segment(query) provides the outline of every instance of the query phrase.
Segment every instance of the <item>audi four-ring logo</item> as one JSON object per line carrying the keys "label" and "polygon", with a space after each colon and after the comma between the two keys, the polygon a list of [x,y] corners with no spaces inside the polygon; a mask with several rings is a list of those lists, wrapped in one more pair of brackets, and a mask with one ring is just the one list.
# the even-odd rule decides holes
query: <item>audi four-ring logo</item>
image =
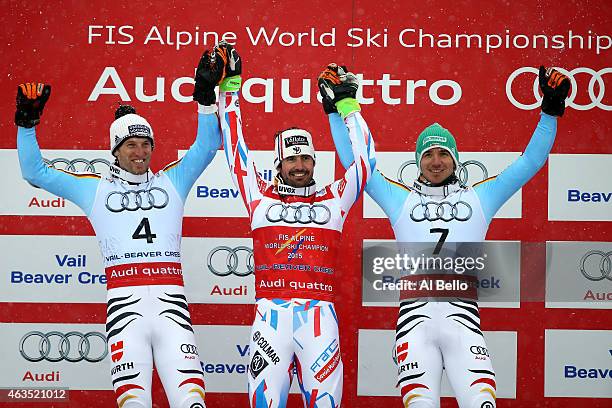
{"label": "audi four-ring logo", "polygon": [[[457,171],[457,176],[459,180],[462,185],[467,185],[469,178],[468,166],[475,166],[479,168],[482,174],[482,177],[480,181],[484,180],[488,178],[488,171],[484,164],[476,160],[470,160],[459,163]],[[405,185],[408,185],[409,181],[404,178],[404,173],[407,168],[412,165],[416,166],[416,160],[410,160],[403,163],[399,168],[397,176],[399,182]],[[412,179],[416,178],[418,175],[418,168],[417,173]]]}
{"label": "audi four-ring logo", "polygon": [[[239,276],[246,276],[254,272],[254,264],[253,251],[251,248],[244,246],[238,246],[234,248],[226,246],[217,246],[208,254],[207,261],[207,266],[212,273],[219,276],[227,276],[231,274]],[[239,261],[239,254],[244,254],[241,258],[245,261]],[[239,265],[245,265],[241,270]]]}
{"label": "audi four-ring logo", "polygon": [[489,357],[489,354],[487,348],[479,346],[471,346],[470,348],[470,352],[473,354],[477,355],[481,355]]}
{"label": "audi four-ring logo", "polygon": [[[78,362],[84,360],[90,362],[98,362],[103,360],[108,354],[108,350],[106,336],[99,332],[89,332],[84,334],[79,332],[73,331],[66,333],[55,331],[45,333],[38,331],[31,331],[24,335],[21,340],[19,346],[20,352],[24,359],[31,362],[36,362],[44,360],[51,362],[57,362],[63,360],[71,362]],[[51,338],[58,337],[57,350],[52,345]],[[36,344],[37,339],[38,341],[36,352],[33,351],[32,343]],[[100,339],[96,341],[89,341],[96,337]],[[71,350],[77,351],[71,355]],[[26,348],[26,343],[31,346]]]}
{"label": "audi four-ring logo", "polygon": [[180,348],[181,352],[185,353],[186,354],[191,354],[198,355],[197,346],[196,346],[192,344],[181,344]]}
{"label": "audi four-ring logo", "polygon": [[[579,67],[569,71],[565,69],[556,67],[555,69],[568,77],[571,83],[571,91],[565,101],[566,107],[571,107],[577,110],[588,110],[596,107],[608,111],[612,110],[612,106],[602,102],[604,98],[606,89],[603,77],[606,74],[612,72],[612,68],[604,68],[598,71],[584,67]],[[514,71],[508,78],[506,85],[506,94],[511,103],[519,109],[528,110],[534,109],[539,107],[542,99],[538,91],[539,86],[538,81],[539,70],[534,67],[521,67]],[[513,82],[519,75],[525,73],[530,73],[534,74],[533,93],[535,98],[535,102],[530,104],[524,104],[518,101],[514,96],[512,92],[512,86]],[[574,102],[577,92],[578,87],[574,75],[582,73],[591,75],[587,90],[590,99],[590,103],[583,105]],[[595,84],[597,83],[599,89],[597,95],[595,92]]]}
{"label": "audi four-ring logo", "polygon": [[290,224],[297,223],[303,224],[314,223],[320,225],[328,223],[331,219],[331,210],[326,206],[322,204],[316,204],[312,205],[308,204],[292,204],[274,203],[267,208],[266,213],[266,219],[270,222],[279,222],[283,221]]}
{"label": "audi four-ring logo", "polygon": [[[580,270],[584,277],[592,281],[600,281],[604,279],[611,280],[612,282],[612,261],[611,259],[612,251],[605,252],[597,250],[591,250],[581,257],[579,265]],[[598,267],[586,267],[586,260],[591,257],[599,257],[599,263]]]}
{"label": "audi four-ring logo", "polygon": [[[48,166],[55,169],[58,169],[58,164],[63,164],[63,168],[59,169],[72,172],[87,172],[92,173],[101,174],[101,171],[96,171],[96,164],[102,164],[108,168],[110,168],[110,162],[107,160],[98,158],[90,160],[82,158],[71,159],[61,158],[57,158],[50,160],[43,157],[43,162]],[[77,169],[77,164],[84,165],[84,168],[80,170]],[[30,183],[28,183],[32,186],[36,188],[40,188]]]}
{"label": "audi four-ring logo", "polygon": [[106,198],[106,207],[109,211],[117,213],[125,210],[130,211],[144,210],[159,209],[166,207],[169,201],[169,195],[164,189],[157,187],[153,187],[149,189],[143,190],[111,191]]}
{"label": "audi four-ring logo", "polygon": [[[73,172],[85,172],[101,174],[102,173],[96,170],[96,164],[102,164],[108,168],[110,167],[110,162],[107,160],[98,158],[90,160],[82,158],[71,159],[61,158],[56,158],[51,160],[47,159],[43,159],[43,162],[50,167],[58,169],[57,164],[64,164],[62,170]],[[77,169],[77,164],[84,165],[84,168],[80,170]]]}
{"label": "audi four-ring logo", "polygon": [[455,203],[452,203],[448,201],[419,203],[415,204],[411,211],[410,217],[414,222],[431,221],[436,221],[441,220],[447,222],[454,220],[461,221],[466,221],[471,218],[473,211],[469,203],[460,200]]}

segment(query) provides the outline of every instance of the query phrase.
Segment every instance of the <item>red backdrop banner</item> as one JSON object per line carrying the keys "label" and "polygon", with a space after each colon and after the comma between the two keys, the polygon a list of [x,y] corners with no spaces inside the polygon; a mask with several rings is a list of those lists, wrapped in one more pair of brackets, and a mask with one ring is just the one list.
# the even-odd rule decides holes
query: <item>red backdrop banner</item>
{"label": "red backdrop banner", "polygon": [[[292,126],[304,127],[313,134],[318,151],[335,151],[328,124],[317,98],[316,77],[329,61],[345,65],[362,77],[361,108],[375,139],[377,152],[413,152],[417,135],[426,126],[437,121],[454,133],[460,152],[522,152],[530,139],[540,113],[534,82],[539,65],[562,67],[572,78],[572,89],[564,117],[559,120],[557,137],[551,153],[583,163],[605,163],[586,174],[600,174],[600,189],[576,186],[577,191],[602,192],[601,210],[591,208],[583,196],[576,204],[585,217],[570,212],[553,216],[551,194],[554,176],[547,165],[523,188],[520,217],[494,219],[487,240],[612,242],[612,207],[610,175],[596,172],[612,164],[612,96],[607,94],[612,63],[612,3],[608,1],[565,2],[541,1],[484,2],[458,1],[385,2],[365,0],[340,3],[257,0],[247,3],[173,1],[169,2],[113,2],[106,4],[63,1],[7,1],[0,19],[2,58],[0,81],[0,149],[15,151],[14,99],[17,84],[30,80],[52,84],[52,93],[37,131],[40,148],[67,150],[109,150],[108,129],[118,102],[131,103],[153,125],[156,141],[152,167],[156,172],[191,144],[196,131],[196,105],[191,99],[194,70],[203,51],[222,39],[235,44],[243,60],[243,119],[246,139],[252,150],[271,150],[274,132]],[[500,398],[498,407],[611,406],[612,398],[589,398],[581,394],[555,398],[545,391],[545,335],[547,330],[612,330],[608,311],[591,309],[547,308],[543,300],[523,303],[515,309],[482,309],[482,327],[487,331],[517,332],[516,398]],[[365,217],[361,199],[347,220],[342,243],[342,284],[338,304],[345,377],[343,407],[401,407],[400,397],[361,396],[358,390],[359,329],[395,329],[395,307],[364,307],[360,296],[362,240],[394,238],[387,219]],[[104,323],[104,305],[0,301],[0,323]],[[86,219],[79,216],[26,215],[4,211],[0,217],[1,235],[94,235]],[[183,227],[185,237],[249,238],[249,228],[245,218],[187,216]],[[191,303],[194,325],[250,325],[251,305]],[[114,406],[112,391],[72,391],[70,407]],[[528,281],[530,270],[539,270],[545,279],[544,245],[539,252],[531,247],[521,258],[521,277]],[[208,407],[247,407],[247,394],[210,393],[207,397]],[[168,404],[158,381],[153,398],[160,407]],[[560,166],[553,170],[580,174],[585,169]],[[443,407],[457,406],[452,398],[443,398]],[[290,396],[290,406],[301,406],[297,395]],[[8,271],[2,271],[3,285],[8,284]],[[600,364],[612,370],[612,358]],[[342,170],[336,159],[336,175]]]}

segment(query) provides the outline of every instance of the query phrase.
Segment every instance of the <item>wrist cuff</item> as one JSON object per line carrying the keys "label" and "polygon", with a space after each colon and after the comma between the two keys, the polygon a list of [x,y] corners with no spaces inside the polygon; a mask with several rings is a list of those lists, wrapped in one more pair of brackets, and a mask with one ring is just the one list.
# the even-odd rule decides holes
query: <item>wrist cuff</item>
{"label": "wrist cuff", "polygon": [[213,114],[217,112],[218,110],[217,106],[216,104],[210,105],[203,105],[198,103],[198,113],[207,114]]}
{"label": "wrist cuff", "polygon": [[343,119],[347,117],[350,113],[361,111],[360,106],[356,99],[352,98],[346,98],[334,103],[337,109]]}
{"label": "wrist cuff", "polygon": [[241,85],[241,77],[240,75],[236,75],[234,76],[225,78],[221,83],[219,86],[220,87],[220,91],[225,92],[234,92],[239,90]]}

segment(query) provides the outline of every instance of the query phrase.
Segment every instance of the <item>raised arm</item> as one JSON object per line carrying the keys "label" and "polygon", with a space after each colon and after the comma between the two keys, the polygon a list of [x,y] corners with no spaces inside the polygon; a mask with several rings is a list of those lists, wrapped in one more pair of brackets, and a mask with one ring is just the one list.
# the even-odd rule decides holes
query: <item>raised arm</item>
{"label": "raised arm", "polygon": [[219,119],[216,113],[216,106],[212,104],[212,107],[198,104],[198,123],[196,139],[189,149],[182,158],[166,166],[164,170],[171,180],[184,202],[190,190],[197,179],[211,162],[215,155],[221,144],[221,137],[219,123]]}
{"label": "raised arm", "polygon": [[88,216],[92,207],[100,177],[92,173],[75,173],[51,168],[44,163],[36,137],[35,126],[39,123],[44,106],[50,95],[50,86],[36,83],[21,84],[18,88],[15,122],[18,127],[17,136],[17,151],[23,178],[30,183],[51,193],[69,200],[79,206]]}
{"label": "raised arm", "polygon": [[345,183],[344,191],[340,191],[341,205],[344,211],[348,211],[359,198],[371,177],[376,164],[375,157],[375,151],[372,136],[366,122],[359,111],[353,111],[344,119],[348,132],[352,151],[352,155],[357,158],[346,169],[343,180],[339,183]]}
{"label": "raised arm", "polygon": [[557,120],[555,117],[542,113],[538,124],[524,153],[518,158],[508,167],[498,175],[483,181],[475,185],[474,188],[480,199],[487,222],[490,221],[502,205],[517,191],[533,177],[545,163],[547,159],[555,138],[557,126]]}
{"label": "raised arm", "polygon": [[234,185],[238,188],[250,217],[252,212],[259,201],[263,197],[262,193],[268,184],[257,173],[252,155],[244,141],[240,108],[240,98],[239,91],[241,83],[241,77],[242,61],[234,48],[229,44],[222,42],[213,51],[216,61],[222,60],[225,64],[223,74],[224,78],[219,85],[220,92],[219,99],[219,111],[224,151]]}
{"label": "raised arm", "polygon": [[[370,131],[367,130],[369,137],[367,152],[367,159],[370,165],[370,171],[365,188],[368,193],[379,205],[390,219],[392,225],[401,213],[402,205],[409,193],[408,189],[401,185],[386,178],[376,168],[374,144]],[[360,120],[349,116],[344,120],[338,112],[348,106],[340,103],[338,107],[323,97],[323,107],[326,114],[328,114],[331,132],[339,158],[344,168],[348,170],[354,163],[355,151],[356,146],[352,141],[355,136],[351,133],[359,134],[359,129],[364,129],[365,120],[359,115]],[[327,91],[322,89],[322,95]]]}
{"label": "raised arm", "polygon": [[221,79],[224,65],[222,59],[211,61],[211,55],[209,51],[205,51],[198,63],[194,80],[195,84],[193,98],[198,104],[198,123],[196,139],[184,156],[180,159],[166,166],[164,170],[171,180],[184,202],[190,190],[196,180],[212,160],[221,144],[221,137],[217,110],[215,88]]}
{"label": "raised arm", "polygon": [[342,118],[348,133],[353,160],[346,170],[343,180],[338,181],[338,185],[342,185],[342,188],[337,190],[341,199],[341,206],[346,213],[360,196],[369,180],[376,165],[374,144],[368,126],[360,112],[360,106],[356,99],[356,95],[359,85],[356,76],[348,71],[345,67],[332,63],[319,75],[318,82],[325,111],[329,111],[335,108]]}
{"label": "raised arm", "polygon": [[249,213],[251,213],[251,202],[261,199],[261,195],[257,186],[257,180],[259,177],[256,170],[253,158],[243,138],[241,115],[239,105],[239,92],[225,92],[221,91],[219,105],[223,138],[224,151],[234,185],[238,188]]}
{"label": "raised arm", "polygon": [[538,124],[524,153],[507,168],[497,176],[486,180],[474,186],[474,188],[480,199],[485,216],[489,222],[502,205],[537,173],[545,163],[552,148],[557,130],[557,116],[562,116],[564,111],[564,101],[568,94],[570,85],[568,78],[555,70],[546,70],[540,66],[540,86],[543,92],[542,113]]}

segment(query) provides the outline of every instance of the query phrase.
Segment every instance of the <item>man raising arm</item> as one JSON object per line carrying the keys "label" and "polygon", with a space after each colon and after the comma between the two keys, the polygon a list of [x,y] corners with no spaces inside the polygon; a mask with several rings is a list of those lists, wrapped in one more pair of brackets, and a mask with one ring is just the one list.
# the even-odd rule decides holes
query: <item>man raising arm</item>
{"label": "man raising arm", "polygon": [[250,339],[249,401],[252,408],[285,407],[295,365],[305,407],[334,408],[341,406],[343,368],[341,359],[337,318],[334,305],[334,286],[338,284],[336,278],[337,250],[344,222],[350,209],[361,193],[373,168],[367,155],[373,148],[369,131],[354,98],[357,87],[355,76],[340,78],[337,71],[329,70],[330,90],[337,90],[338,85],[345,84],[347,89],[335,96],[338,102],[348,99],[355,101],[344,112],[356,162],[346,172],[342,178],[327,186],[317,186],[313,179],[316,157],[311,134],[303,128],[291,128],[276,132],[274,140],[274,164],[278,173],[273,183],[268,183],[258,175],[253,157],[244,142],[239,103],[241,63],[235,49],[222,43],[215,49],[227,62],[227,77],[221,87],[219,102],[225,153],[234,183],[239,189],[248,212],[253,238],[256,284],[256,311]]}
{"label": "man raising arm", "polygon": [[39,123],[44,106],[50,95],[50,86],[36,83],[23,84],[18,87],[16,121],[18,127],[17,146],[23,177],[32,184],[71,201],[81,208],[92,224],[101,249],[107,278],[107,339],[112,362],[110,371],[118,406],[124,408],[151,407],[151,375],[154,361],[171,407],[186,408],[204,407],[204,381],[199,361],[182,353],[180,344],[196,344],[184,292],[180,252],[183,208],[188,193],[197,178],[211,161],[220,144],[220,132],[214,104],[214,80],[196,79],[195,99],[210,106],[199,106],[197,139],[182,159],[170,164],[154,175],[149,166],[156,140],[151,125],[130,106],[120,106],[110,127],[110,145],[115,161],[107,175],[61,171],[45,166],[36,138],[35,126]]}
{"label": "man raising arm", "polygon": [[[569,90],[569,80],[557,71],[540,67],[540,86],[543,93],[542,112],[540,120],[524,153],[500,174],[471,187],[462,185],[457,176],[459,156],[455,139],[449,131],[436,123],[427,127],[418,137],[415,152],[419,176],[410,187],[389,180],[376,170],[365,190],[378,203],[388,216],[398,242],[479,242],[484,240],[489,225],[497,210],[544,165],[554,141],[558,116],[564,113],[564,102]],[[441,376],[444,367],[460,408],[494,408],[496,396],[495,374],[488,354],[476,360],[470,350],[472,346],[486,351],[486,345],[481,331],[478,306],[475,300],[428,301],[420,296],[401,298],[396,331],[395,354],[410,349],[410,354],[418,359],[418,367],[411,363],[398,364],[398,382],[405,407],[426,408],[439,406]],[[346,129],[336,113],[328,112],[335,144],[343,165],[348,165],[352,161]]]}

